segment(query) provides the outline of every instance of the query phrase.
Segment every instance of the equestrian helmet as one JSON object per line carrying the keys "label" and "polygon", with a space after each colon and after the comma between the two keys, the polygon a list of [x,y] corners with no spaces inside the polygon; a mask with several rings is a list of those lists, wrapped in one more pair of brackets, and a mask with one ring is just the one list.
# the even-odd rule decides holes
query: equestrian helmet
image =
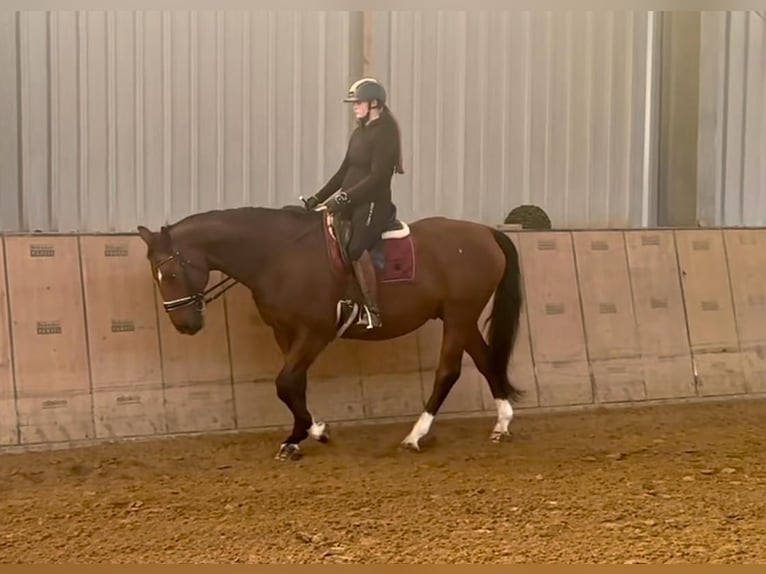
{"label": "equestrian helmet", "polygon": [[353,83],[350,87],[346,98],[344,98],[344,102],[357,102],[377,100],[381,106],[385,104],[386,100],[386,93],[385,89],[380,82],[373,78],[363,78]]}

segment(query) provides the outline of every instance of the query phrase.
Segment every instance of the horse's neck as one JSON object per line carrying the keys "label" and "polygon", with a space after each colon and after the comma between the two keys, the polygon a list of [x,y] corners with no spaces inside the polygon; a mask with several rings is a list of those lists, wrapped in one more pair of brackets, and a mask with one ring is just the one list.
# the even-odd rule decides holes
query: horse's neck
{"label": "horse's neck", "polygon": [[275,210],[255,210],[249,220],[237,212],[222,213],[217,217],[185,221],[176,231],[180,240],[189,245],[201,249],[206,253],[210,269],[220,271],[246,284],[255,282],[256,276],[267,272],[272,259],[271,255],[283,248],[290,234],[301,233],[301,226],[283,224],[277,219]]}
{"label": "horse's neck", "polygon": [[240,222],[231,220],[224,217],[210,217],[184,221],[173,230],[174,237],[181,243],[194,249],[198,249],[204,252],[207,258],[210,269],[220,271],[232,276],[240,275],[251,261],[258,258],[261,247],[255,229],[249,229]]}

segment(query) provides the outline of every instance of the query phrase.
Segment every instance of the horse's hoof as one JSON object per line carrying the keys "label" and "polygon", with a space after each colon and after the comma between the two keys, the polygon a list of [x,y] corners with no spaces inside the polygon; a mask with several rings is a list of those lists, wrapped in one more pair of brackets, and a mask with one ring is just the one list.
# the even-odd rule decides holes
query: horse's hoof
{"label": "horse's hoof", "polygon": [[410,441],[404,440],[400,443],[400,447],[404,450],[415,452],[420,452],[420,448],[419,443]]}
{"label": "horse's hoof", "polygon": [[498,431],[493,431],[490,437],[490,440],[495,443],[499,443],[505,440],[510,440],[511,436],[510,432],[506,431],[502,432]]}
{"label": "horse's hoof", "polygon": [[303,455],[300,451],[299,445],[290,443],[286,443],[281,445],[279,450],[275,458],[276,460],[283,461],[291,460],[296,461],[301,459]]}
{"label": "horse's hoof", "polygon": [[327,427],[326,423],[322,422],[316,422],[310,427],[309,431],[309,435],[314,439],[321,443],[326,444],[331,440],[327,431]]}

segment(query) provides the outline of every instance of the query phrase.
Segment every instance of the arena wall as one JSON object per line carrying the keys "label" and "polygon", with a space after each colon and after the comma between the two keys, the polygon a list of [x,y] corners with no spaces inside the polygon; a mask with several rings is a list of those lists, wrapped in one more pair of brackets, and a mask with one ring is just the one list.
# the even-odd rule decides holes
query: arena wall
{"label": "arena wall", "polygon": [[[163,310],[146,264],[144,243],[135,235],[10,235],[0,245],[0,442],[3,450],[37,446],[72,445],[83,441],[213,431],[266,429],[290,424],[290,413],[275,395],[274,379],[281,365],[277,347],[243,286],[236,286],[206,309],[206,328],[194,338],[177,334]],[[745,396],[766,391],[766,281],[766,229],[644,229],[597,231],[506,231],[521,252],[525,293],[522,326],[509,371],[527,394],[519,406],[523,411],[709,397]],[[388,342],[335,341],[310,370],[309,403],[316,416],[330,422],[358,423],[416,417],[430,392],[440,345],[441,325],[434,320],[410,335]],[[466,354],[462,374],[441,413],[494,417],[494,405],[485,383]]]}

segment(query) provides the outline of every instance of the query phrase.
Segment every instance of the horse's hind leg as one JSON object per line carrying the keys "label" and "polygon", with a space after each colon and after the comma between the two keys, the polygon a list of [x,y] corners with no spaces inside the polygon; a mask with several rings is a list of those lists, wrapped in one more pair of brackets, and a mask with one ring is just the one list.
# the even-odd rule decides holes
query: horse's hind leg
{"label": "horse's hind leg", "polygon": [[474,327],[466,336],[466,350],[471,357],[479,371],[487,381],[497,408],[498,418],[491,435],[492,441],[499,442],[502,438],[510,436],[508,428],[514,414],[509,395],[506,378],[493,373],[490,368],[489,357],[489,349],[478,328]]}
{"label": "horse's hind leg", "polygon": [[445,325],[439,363],[435,375],[433,390],[426,404],[424,411],[409,433],[401,443],[404,447],[419,451],[419,442],[429,431],[434,418],[455,383],[460,378],[462,357],[464,351],[463,340],[460,328],[452,327],[450,323],[445,320]]}

